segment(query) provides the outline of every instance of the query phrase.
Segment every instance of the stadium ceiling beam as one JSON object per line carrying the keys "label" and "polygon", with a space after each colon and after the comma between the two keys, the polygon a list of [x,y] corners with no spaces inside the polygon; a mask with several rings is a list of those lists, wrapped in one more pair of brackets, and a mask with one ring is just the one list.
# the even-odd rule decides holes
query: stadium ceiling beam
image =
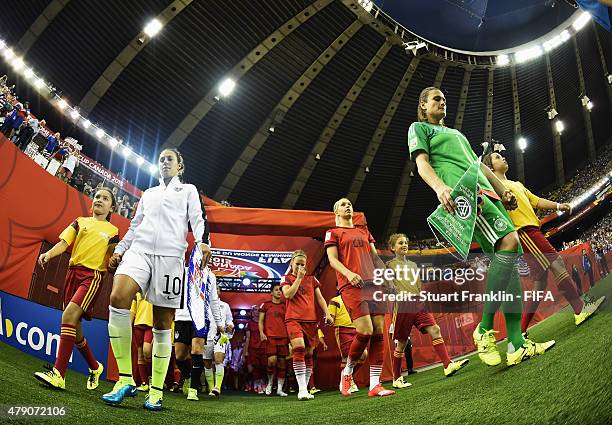
{"label": "stadium ceiling beam", "polygon": [[[596,151],[590,112],[583,105],[582,111],[585,127],[587,134],[587,143],[589,161],[594,162],[596,158]],[[580,92],[584,95],[586,95],[586,88],[581,59],[576,37],[572,37],[572,41],[576,58],[579,81]]]}
{"label": "stadium ceiling beam", "polygon": [[318,57],[304,72],[284,95],[265,120],[257,132],[252,138],[223,181],[215,195],[215,199],[228,199],[260,148],[265,144],[272,132],[271,128],[280,124],[283,118],[321,71],[360,29],[364,24],[356,19],[352,24],[343,31]]}
{"label": "stadium ceiling beam", "polygon": [[381,46],[362,72],[352,86],[347,92],[336,110],[321,133],[317,142],[303,164],[296,176],[282,204],[282,208],[287,209],[293,209],[302,191],[316,167],[317,161],[317,156],[323,156],[324,152],[331,141],[336,131],[341,125],[344,119],[359,96],[361,92],[375,71],[391,49],[392,45],[389,41],[384,41]]}
{"label": "stadium ceiling beam", "polygon": [[465,108],[471,75],[473,67],[466,66],[465,69],[459,101],[458,109],[453,128],[459,131],[461,131],[465,110]]}
{"label": "stadium ceiling beam", "polygon": [[[254,48],[239,62],[230,70],[226,73],[226,77],[231,78],[237,81],[241,78],[276,46],[290,34],[317,13],[333,2],[333,0],[316,0],[273,32]],[[216,103],[215,96],[217,96],[217,87],[213,87],[206,94],[193,108],[176,128],[172,132],[164,144],[164,147],[179,147],[200,122],[208,113]]]}
{"label": "stadium ceiling beam", "polygon": [[[146,46],[151,39],[141,31],[119,54],[110,64],[91,87],[79,103],[79,107],[83,114],[90,113],[120,75]],[[175,0],[160,13],[156,18],[164,25],[166,25],[183,10],[192,3],[192,0]]]}
{"label": "stadium ceiling beam", "polygon": [[394,94],[391,98],[383,115],[379,121],[378,125],[367,147],[360,166],[357,170],[353,178],[347,198],[355,203],[360,192],[367,175],[366,168],[371,166],[393,118],[402,100],[414,73],[420,61],[420,57],[413,57]]}
{"label": "stadium ceiling beam", "polygon": [[19,41],[16,47],[24,56],[34,44],[38,38],[55,18],[68,4],[71,0],[53,0],[43,11],[33,23]]}
{"label": "stadium ceiling beam", "polygon": [[610,103],[612,103],[612,85],[608,82],[607,77],[609,73],[605,56],[603,51],[601,42],[598,31],[598,25],[593,21],[591,21],[591,27],[594,32],[595,37],[598,51],[599,53],[601,64],[602,64],[603,74],[602,78],[604,78]]}
{"label": "stadium ceiling beam", "polygon": [[493,89],[494,77],[494,68],[489,68],[488,72],[487,93],[486,111],[485,122],[484,141],[490,142],[492,138],[492,123],[493,101],[493,97],[494,93]]}
{"label": "stadium ceiling beam", "polygon": [[[511,73],[511,80],[513,101],[514,123],[514,139],[513,143],[517,143],[519,137],[521,137],[522,128],[521,124],[520,107],[517,78],[516,73],[516,68],[513,64],[510,69]],[[525,182],[524,159],[522,150],[515,145],[515,152],[516,170],[518,181]]]}
{"label": "stadium ceiling beam", "polygon": [[[550,120],[550,126],[553,136],[553,152],[555,167],[556,183],[557,187],[561,187],[565,182],[561,137],[555,126],[556,120]],[[555,94],[553,77],[551,67],[550,56],[547,52],[545,55],[547,76],[547,82],[551,108],[557,109],[556,98]]]}
{"label": "stadium ceiling beam", "polygon": [[[398,231],[402,215],[407,202],[408,194],[412,178],[416,169],[416,163],[410,159],[408,154],[399,182],[385,227],[385,234],[388,235],[395,233]],[[449,64],[442,62],[438,68],[434,82],[434,87],[440,88]],[[415,62],[416,56],[413,60],[414,64],[413,74],[415,72],[419,62]],[[413,63],[411,63],[409,69],[412,67]]]}

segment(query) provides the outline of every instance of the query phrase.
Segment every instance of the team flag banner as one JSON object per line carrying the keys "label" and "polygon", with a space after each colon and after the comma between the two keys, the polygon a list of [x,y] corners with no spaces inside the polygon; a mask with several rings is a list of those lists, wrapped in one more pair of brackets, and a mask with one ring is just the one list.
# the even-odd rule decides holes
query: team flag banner
{"label": "team flag banner", "polygon": [[279,279],[287,272],[291,258],[292,252],[280,251],[250,251],[240,250],[212,249],[212,257],[209,266],[214,275],[220,277],[246,277],[272,279]]}
{"label": "team flag banner", "polygon": [[[456,210],[455,214],[450,214],[440,204],[437,208],[427,219],[429,226],[435,228],[449,244],[453,246],[461,257],[462,260],[466,260],[469,252],[474,230],[477,214],[478,178],[478,173],[480,166],[480,160],[473,163],[464,174],[452,191],[451,194],[456,206]],[[438,239],[436,232],[433,232],[436,236]]]}
{"label": "team flag banner", "polygon": [[209,291],[211,272],[207,267],[202,267],[203,255],[201,250],[199,244],[195,244],[191,254],[188,267],[187,296],[187,307],[190,313],[198,337],[206,337],[210,326],[210,321],[207,313],[209,309],[210,297],[210,289]]}

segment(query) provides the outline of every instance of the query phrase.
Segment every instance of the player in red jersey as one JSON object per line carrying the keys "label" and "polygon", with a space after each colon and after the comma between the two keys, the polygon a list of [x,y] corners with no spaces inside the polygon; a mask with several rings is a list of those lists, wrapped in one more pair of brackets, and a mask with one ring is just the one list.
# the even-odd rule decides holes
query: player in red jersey
{"label": "player in red jersey", "polygon": [[314,395],[310,394],[307,387],[312,371],[312,359],[313,351],[318,342],[315,298],[325,316],[326,324],[332,324],[333,320],[328,311],[326,302],[321,293],[319,281],[312,275],[306,275],[306,265],[307,257],[304,251],[298,249],[292,254],[291,267],[291,272],[281,279],[282,291],[287,301],[285,322],[293,350],[293,363],[294,371],[299,388],[298,395],[298,400],[308,400],[313,399]]}
{"label": "player in red jersey", "polygon": [[275,375],[277,378],[277,395],[285,397],[288,395],[283,391],[285,376],[285,358],[288,354],[288,341],[287,330],[284,322],[285,320],[286,306],[281,297],[281,290],[280,283],[273,283],[271,290],[272,300],[262,303],[259,309],[259,327],[260,337],[265,346],[265,350],[267,358],[267,376],[268,380],[265,392],[266,395],[271,395]]}
{"label": "player in red jersey", "polygon": [[350,396],[353,370],[369,342],[370,376],[369,396],[386,396],[395,394],[395,391],[386,389],[380,384],[380,376],[382,372],[384,343],[383,341],[385,305],[373,301],[373,294],[376,288],[373,284],[374,266],[384,269],[385,265],[378,256],[374,243],[374,239],[366,227],[353,226],[353,209],[351,201],[343,197],[334,204],[334,212],[336,216],[336,228],[327,231],[324,243],[331,267],[336,270],[339,292],[356,329],[356,334],[350,348],[346,364],[341,376],[341,391],[344,396]]}
{"label": "player in red jersey", "polygon": [[264,392],[263,383],[263,370],[266,366],[265,347],[260,338],[259,325],[259,306],[253,305],[251,309],[251,318],[247,324],[246,333],[246,338],[244,348],[244,355],[246,359],[247,368],[249,375],[251,386],[254,392],[261,394]]}

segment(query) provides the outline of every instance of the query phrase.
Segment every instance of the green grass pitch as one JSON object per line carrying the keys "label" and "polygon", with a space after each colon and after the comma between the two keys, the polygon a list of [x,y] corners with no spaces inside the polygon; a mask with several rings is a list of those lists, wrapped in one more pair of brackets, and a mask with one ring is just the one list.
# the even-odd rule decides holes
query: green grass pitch
{"label": "green grass pitch", "polygon": [[287,398],[250,395],[236,393],[222,395],[219,401],[202,396],[199,402],[188,402],[182,394],[165,393],[163,412],[146,412],[142,407],[144,397],[141,393],[136,399],[127,399],[121,407],[106,406],[100,399],[101,394],[112,389],[112,384],[104,381],[96,391],[86,391],[84,375],[68,371],[66,392],[46,389],[32,377],[33,372],[41,370],[41,361],[4,344],[0,345],[0,405],[44,405],[69,407],[66,422],[89,424],[100,423],[147,424],[151,423],[182,424],[196,423],[213,424],[389,424],[605,424],[612,424],[612,275],[602,281],[590,292],[591,296],[607,295],[601,311],[578,328],[574,325],[572,312],[567,308],[531,329],[530,337],[537,341],[556,339],[558,345],[546,354],[509,369],[505,365],[505,343],[499,344],[504,362],[498,367],[486,367],[473,355],[467,368],[450,378],[444,378],[440,367],[410,376],[413,387],[400,390],[395,396],[369,400],[365,389],[345,399],[336,391],[318,393],[315,400],[300,403],[293,393]]}

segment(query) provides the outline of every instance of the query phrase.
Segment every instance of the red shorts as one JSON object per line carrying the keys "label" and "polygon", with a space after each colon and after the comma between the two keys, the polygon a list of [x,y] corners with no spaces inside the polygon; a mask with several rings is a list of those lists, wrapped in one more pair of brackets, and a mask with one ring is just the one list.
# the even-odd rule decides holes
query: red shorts
{"label": "red shorts", "polygon": [[305,346],[313,348],[317,346],[318,342],[317,329],[317,322],[300,322],[296,320],[286,320],[287,331],[290,339],[304,338]]}
{"label": "red shorts", "polygon": [[394,311],[393,318],[393,332],[392,339],[402,341],[407,341],[410,335],[413,325],[422,333],[425,334],[426,332],[425,328],[429,326],[435,326],[436,324],[434,317],[431,313],[425,311],[421,311],[414,313],[400,312]]}
{"label": "red shorts", "polygon": [[253,349],[249,348],[249,353],[246,359],[246,364],[256,367],[265,367],[267,364],[267,358],[264,347],[253,348]]}
{"label": "red shorts", "polygon": [[529,266],[531,279],[538,281],[544,278],[552,262],[554,262],[559,255],[555,249],[544,236],[540,229],[534,226],[528,226],[518,230],[519,239],[525,254],[524,258]]}
{"label": "red shorts", "polygon": [[356,334],[356,329],[347,327],[336,327],[335,330],[336,341],[342,358],[347,358],[349,353],[350,347]]}
{"label": "red shorts", "polygon": [[384,315],[386,311],[386,302],[375,302],[373,296],[374,291],[380,290],[370,284],[369,286],[362,288],[351,286],[347,286],[341,290],[341,294],[342,300],[353,322],[354,321],[361,317],[368,315],[374,316],[379,315]]}
{"label": "red shorts", "polygon": [[152,328],[146,325],[135,325],[133,328],[133,333],[134,339],[138,346],[142,346],[143,343],[147,343],[151,344],[153,339]]}
{"label": "red shorts", "polygon": [[83,318],[90,321],[94,303],[99,292],[103,277],[103,273],[99,271],[80,266],[69,267],[65,282],[64,293],[64,308],[71,302],[79,305],[84,312]]}
{"label": "red shorts", "polygon": [[265,343],[266,343],[265,352],[268,357],[273,356],[280,356],[284,358],[289,354],[288,343],[289,343],[288,338],[284,337],[268,337]]}

